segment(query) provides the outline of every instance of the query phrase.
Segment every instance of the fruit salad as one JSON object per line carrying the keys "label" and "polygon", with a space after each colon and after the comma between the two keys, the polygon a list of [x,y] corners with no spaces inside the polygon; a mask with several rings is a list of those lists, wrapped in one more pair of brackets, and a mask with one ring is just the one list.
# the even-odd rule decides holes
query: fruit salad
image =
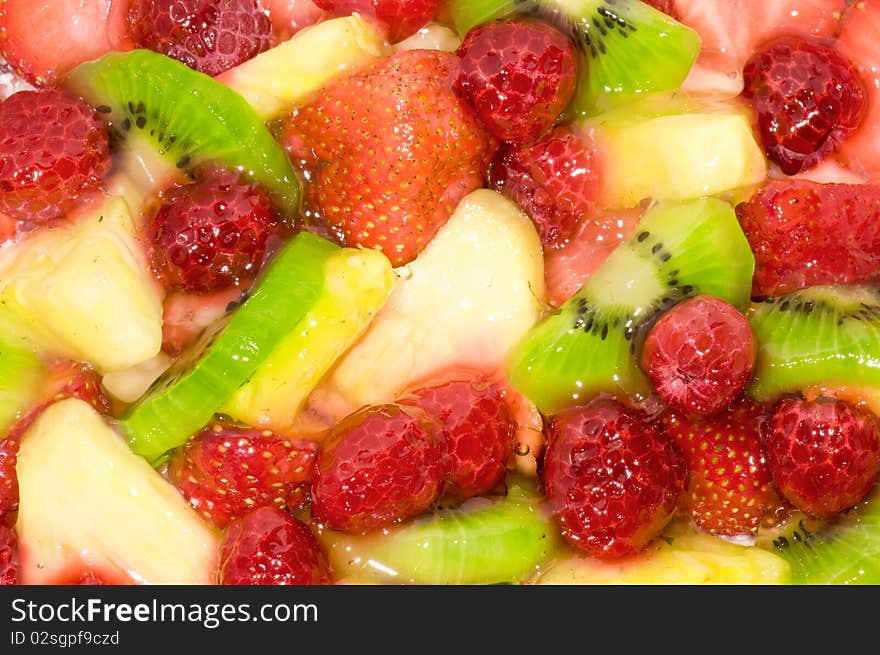
{"label": "fruit salad", "polygon": [[880,39],[880,0],[772,0],[751,20],[756,2],[736,0],[0,0],[0,584],[697,584],[880,583],[880,325]]}

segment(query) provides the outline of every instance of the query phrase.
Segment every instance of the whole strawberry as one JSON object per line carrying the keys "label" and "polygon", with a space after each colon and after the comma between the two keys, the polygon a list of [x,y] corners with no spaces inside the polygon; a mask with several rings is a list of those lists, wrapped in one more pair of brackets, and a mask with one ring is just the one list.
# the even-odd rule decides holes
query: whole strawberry
{"label": "whole strawberry", "polygon": [[443,451],[434,423],[428,421],[422,412],[402,405],[379,405],[364,408],[347,417],[330,431],[322,443],[312,490],[312,517],[335,530],[358,533],[384,527],[427,510],[441,494],[444,474],[442,462]]}
{"label": "whole strawberry", "polygon": [[234,521],[225,531],[220,547],[220,560],[218,580],[221,585],[319,585],[332,583],[332,576],[327,557],[308,525],[277,508],[266,506],[255,510]]}
{"label": "whole strawberry", "polygon": [[498,151],[489,171],[490,184],[517,203],[533,220],[546,250],[563,246],[573,237],[583,219],[594,209],[599,187],[599,170],[595,146],[589,138],[571,130],[568,126],[560,126],[531,143],[525,145],[505,144]]}
{"label": "whole strawberry", "polygon": [[17,535],[12,528],[0,524],[0,586],[17,585],[20,579]]}
{"label": "whole strawberry", "polygon": [[139,47],[150,49],[178,60],[190,67],[212,77],[250,59],[269,48],[272,28],[268,15],[262,10],[256,0],[133,0],[129,12],[130,34]]}
{"label": "whole strawberry", "polygon": [[637,553],[659,534],[672,517],[685,486],[687,474],[684,461],[670,438],[642,416],[612,400],[598,399],[586,406],[574,407],[552,418],[548,427],[548,447],[543,461],[542,481],[551,510],[563,536],[572,545],[592,556],[604,558],[617,558]]}
{"label": "whole strawberry", "polygon": [[696,527],[712,534],[731,536],[754,534],[760,525],[762,518],[780,505],[781,501],[773,485],[771,473],[760,437],[760,426],[766,415],[765,408],[749,400],[743,400],[725,412],[701,421],[691,420],[673,412],[664,417],[663,422],[666,432],[677,444],[687,463],[689,479],[684,505]]}
{"label": "whole strawberry", "polygon": [[577,51],[570,39],[548,23],[533,19],[519,19],[505,22],[490,22],[469,30],[457,52],[462,63],[455,90],[473,106],[478,117],[492,135],[503,141],[525,142],[533,139],[551,127],[572,98],[576,84],[577,68]]}
{"label": "whole strawberry", "polygon": [[412,260],[434,236],[464,196],[483,185],[485,171],[496,146],[451,88],[459,70],[459,59],[445,52],[408,49],[330,83],[313,102],[297,109],[286,120],[282,138],[295,160],[307,162],[316,172],[306,194],[306,202],[346,245],[381,249],[396,267]]}
{"label": "whole strawberry", "polygon": [[355,12],[374,18],[383,24],[388,28],[388,38],[393,44],[413,34],[434,17],[443,0],[314,0],[315,5],[338,16],[343,16]]}
{"label": "whole strawberry", "polygon": [[829,518],[861,501],[876,484],[880,473],[880,423],[869,411],[839,400],[821,397],[814,400],[786,399],[777,403],[762,430],[773,478],[780,493],[799,509],[809,515],[821,518]]}
{"label": "whole strawberry", "polygon": [[240,175],[221,168],[212,168],[200,174],[194,183],[170,188],[163,193],[160,204],[149,222],[150,256],[153,269],[166,287],[173,290],[204,294],[240,285],[244,286],[253,279],[262,264],[270,238],[279,232],[279,224],[267,193],[256,184],[245,181]]}
{"label": "whole strawberry", "polygon": [[81,196],[99,188],[110,168],[109,143],[106,129],[88,105],[58,89],[19,91],[0,103],[0,211],[13,219],[32,224],[39,224],[64,215],[71,210]]}
{"label": "whole strawberry", "polygon": [[838,149],[841,143],[859,127],[866,109],[866,94],[862,80],[853,65],[829,45],[815,40],[784,36],[766,45],[749,59],[745,66],[743,96],[752,103],[760,137],[768,157],[779,165],[783,172],[790,175],[809,169]]}
{"label": "whole strawberry", "polygon": [[651,380],[658,395],[673,408],[691,416],[707,416],[718,412],[729,406],[741,392],[750,377],[756,354],[756,345],[748,320],[734,307],[722,299],[711,296],[699,296],[684,301],[665,313],[650,330],[645,341],[641,359],[641,367]]}
{"label": "whole strawberry", "polygon": [[807,287],[821,285],[874,283],[880,281],[880,184],[821,184],[804,180],[771,181],[748,201],[737,206],[737,216],[755,256],[756,266],[753,281],[753,296],[758,297],[783,295]]}
{"label": "whole strawberry", "polygon": [[488,493],[502,481],[513,455],[516,426],[499,385],[484,379],[474,378],[457,380],[418,389],[400,401],[405,404],[415,406],[439,422],[443,449],[443,467],[445,475],[444,492],[461,500]]}
{"label": "whole strawberry", "polygon": [[193,436],[185,445],[174,453],[169,465],[169,477],[199,514],[218,527],[224,527],[233,519],[240,517],[258,507],[270,506],[289,511],[299,509],[308,501],[309,487],[313,477],[317,450],[316,443],[288,438],[269,431],[235,426],[222,423],[214,423]]}

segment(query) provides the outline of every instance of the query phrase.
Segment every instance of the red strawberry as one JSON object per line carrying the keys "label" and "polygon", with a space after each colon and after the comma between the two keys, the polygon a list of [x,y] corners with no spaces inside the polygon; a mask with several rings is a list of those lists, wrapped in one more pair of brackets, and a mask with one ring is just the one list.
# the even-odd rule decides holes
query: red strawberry
{"label": "red strawberry", "polygon": [[3,0],[0,4],[0,50],[10,65],[19,73],[33,83],[48,86],[80,63],[96,59],[110,51],[129,50],[133,45],[127,33],[127,0]]}
{"label": "red strawberry", "polygon": [[156,274],[169,289],[199,294],[209,293],[249,283],[260,269],[270,239],[281,229],[269,197],[260,186],[245,181],[240,175],[221,168],[210,168],[193,183],[166,190],[150,224],[151,263]]}
{"label": "red strawberry", "polygon": [[778,402],[762,429],[773,478],[780,493],[799,509],[807,514],[820,518],[829,518],[861,501],[876,484],[880,473],[880,421],[869,411],[842,401],[829,398],[819,398],[815,400],[787,399]]}
{"label": "red strawberry", "polygon": [[859,127],[865,112],[865,88],[854,66],[831,47],[820,42],[796,37],[782,37],[766,45],[749,59],[744,68],[744,96],[751,103],[766,154],[785,174],[792,175],[811,168],[839,148],[840,144]]}
{"label": "red strawberry", "polygon": [[576,83],[577,67],[577,52],[571,40],[554,27],[542,21],[531,19],[521,19],[505,22],[492,22],[481,25],[468,32],[457,53],[461,61],[461,72],[456,83],[456,91],[474,107],[477,116],[491,133],[500,140],[522,142],[532,140],[552,126],[573,95]]}
{"label": "red strawberry", "polygon": [[308,196],[318,214],[347,245],[379,248],[398,266],[411,261],[431,239],[467,193],[482,186],[486,167],[494,151],[494,144],[452,90],[452,82],[458,76],[459,60],[446,52],[411,50],[398,53],[357,72],[331,82],[313,102],[294,111],[286,121],[283,138],[296,160],[311,161],[317,171]]}
{"label": "red strawberry", "polygon": [[514,438],[516,427],[500,386],[486,379],[475,378],[456,380],[419,389],[402,399],[402,403],[417,407],[439,422],[441,438],[443,442],[443,466],[446,478],[444,491],[454,497],[464,499],[488,493],[502,481],[513,456]]}
{"label": "red strawberry", "polygon": [[331,572],[327,557],[308,525],[274,507],[266,506],[257,509],[234,521],[225,531],[220,549],[219,584],[224,585],[319,585],[332,583]]}
{"label": "red strawberry", "polygon": [[257,507],[271,506],[290,511],[297,510],[307,502],[309,485],[314,475],[317,445],[312,442],[288,438],[269,431],[216,423],[205,428],[191,438],[186,445],[175,452],[169,465],[169,477],[200,515],[219,527],[224,527],[233,519],[243,516]]}
{"label": "red strawberry", "polygon": [[18,542],[16,533],[12,528],[0,524],[0,586],[6,586],[19,584],[20,575],[19,571]]}
{"label": "red strawberry", "polygon": [[836,48],[853,63],[861,74],[867,93],[867,112],[860,129],[842,144],[840,150],[841,158],[850,166],[860,172],[866,173],[876,182],[880,177],[880,41],[877,37],[880,32],[880,0],[861,0],[852,3],[844,15],[839,39],[836,44]]}
{"label": "red strawberry", "polygon": [[261,4],[267,9],[276,40],[280,42],[288,40],[298,31],[318,22],[326,17],[326,12],[322,9],[312,0],[261,0]]}
{"label": "red strawberry", "polygon": [[313,0],[317,6],[329,11],[338,16],[348,15],[354,12],[360,13],[366,16],[373,17],[388,27],[388,38],[393,43],[400,41],[413,34],[434,17],[443,0]]}
{"label": "red strawberry", "polygon": [[349,532],[364,532],[389,525],[427,510],[437,500],[442,488],[444,471],[442,461],[443,451],[434,423],[426,421],[423,412],[401,405],[378,405],[364,408],[347,417],[330,431],[323,442],[318,459],[312,493],[312,514],[315,519],[333,529]]}
{"label": "red strawberry", "polygon": [[150,49],[178,60],[190,67],[208,75],[214,76],[244,62],[269,48],[272,28],[269,17],[259,6],[256,0],[132,0],[128,18],[130,33],[139,47]]}
{"label": "red strawberry", "polygon": [[771,473],[760,437],[760,425],[766,415],[764,407],[745,399],[723,413],[703,421],[693,421],[672,412],[663,418],[666,433],[676,442],[687,462],[689,477],[685,506],[696,526],[709,533],[728,536],[755,534],[763,517],[778,507],[781,501],[773,486]]}
{"label": "red strawberry", "polygon": [[175,357],[196,341],[206,328],[215,324],[230,309],[241,303],[244,291],[238,287],[231,288],[209,294],[189,294],[181,292],[172,293],[166,296],[163,305],[163,321],[162,326],[163,336],[162,351]]}
{"label": "red strawberry", "polygon": [[617,558],[636,553],[656,537],[672,517],[685,486],[687,473],[683,459],[671,440],[644,417],[612,400],[598,399],[586,406],[571,408],[552,418],[548,427],[548,445],[543,462],[542,481],[551,510],[566,540],[592,557]]}
{"label": "red strawberry", "polygon": [[109,143],[105,128],[91,108],[76,98],[56,89],[18,92],[0,103],[0,211],[13,219],[30,223],[42,223],[66,214],[81,196],[99,187],[110,168]]}
{"label": "red strawberry", "polygon": [[798,289],[816,285],[874,283],[880,280],[880,186],[872,184],[819,184],[807,181],[772,181],[747,202],[737,206],[737,216],[755,254],[756,266],[753,284],[753,295],[757,297],[782,295]]}
{"label": "red strawberry", "polygon": [[641,359],[641,367],[651,380],[658,395],[675,409],[691,416],[707,416],[727,408],[740,393],[750,377],[756,354],[756,345],[748,320],[734,307],[722,299],[710,296],[699,296],[680,303],[664,314],[651,329],[646,338]]}
{"label": "red strawberry", "polygon": [[506,144],[499,150],[489,172],[490,183],[520,205],[536,224],[545,249],[558,247],[566,243],[575,233],[582,218],[594,208],[599,189],[599,168],[595,146],[587,136],[574,132],[568,126],[560,126],[533,143],[521,146]]}

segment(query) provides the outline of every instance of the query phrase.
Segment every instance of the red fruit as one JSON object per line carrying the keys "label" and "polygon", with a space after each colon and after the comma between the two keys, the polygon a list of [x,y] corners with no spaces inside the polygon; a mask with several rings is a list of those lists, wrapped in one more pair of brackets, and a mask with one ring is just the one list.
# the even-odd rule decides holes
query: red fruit
{"label": "red fruit", "polygon": [[13,529],[0,524],[0,586],[17,585],[20,580],[20,569],[17,540],[17,535]]}
{"label": "red fruit", "polygon": [[287,40],[300,30],[318,22],[326,17],[326,13],[312,0],[262,0],[261,4],[267,9],[276,40],[280,42]]}
{"label": "red fruit", "polygon": [[806,181],[773,181],[736,210],[741,225],[755,255],[756,267],[753,282],[754,297],[776,296],[807,287],[818,285],[875,283],[880,279],[880,186],[872,184],[822,184]]}
{"label": "red fruit", "polygon": [[168,289],[200,294],[213,292],[249,283],[260,269],[270,238],[278,232],[279,225],[268,195],[256,184],[247,182],[238,174],[219,168],[212,168],[200,176],[196,182],[182,186],[176,186],[164,192],[161,204],[153,216],[150,229],[151,261],[154,270]]}
{"label": "red fruit", "polygon": [[308,525],[271,505],[254,510],[235,521],[226,529],[220,549],[219,584],[224,585],[319,585],[332,583],[331,572],[327,557]]}
{"label": "red fruit", "polygon": [[520,205],[535,223],[545,249],[558,247],[566,243],[575,233],[582,218],[594,209],[599,190],[599,170],[595,145],[587,136],[573,132],[568,126],[560,126],[531,144],[520,146],[505,143],[498,152],[489,171],[490,184]]}
{"label": "red fruit", "polygon": [[132,44],[127,32],[127,0],[4,0],[0,5],[0,50],[10,65],[20,74],[36,85],[53,85],[57,79],[81,63],[95,59],[111,51],[131,50]]}
{"label": "red fruit", "polygon": [[218,527],[224,527],[233,519],[238,518],[259,507],[270,506],[289,511],[297,510],[307,502],[309,486],[313,478],[318,446],[314,443],[282,436],[269,431],[216,423],[205,428],[191,438],[186,445],[175,452],[169,466],[169,477],[200,515]]}
{"label": "red fruit", "polygon": [[636,553],[658,535],[672,517],[685,486],[687,473],[682,457],[669,437],[638,414],[611,400],[599,399],[586,406],[572,408],[552,418],[548,426],[548,445],[543,464],[542,481],[552,512],[566,540],[589,555],[604,558],[618,558]]}
{"label": "red fruit", "polygon": [[131,35],[139,47],[150,49],[178,60],[190,67],[211,76],[215,76],[250,59],[269,48],[272,28],[268,15],[260,8],[256,0],[132,0],[128,18]]}
{"label": "red fruit", "polygon": [[57,89],[17,92],[0,103],[0,211],[16,220],[32,223],[41,223],[61,216],[68,212],[82,195],[99,187],[110,168],[109,144],[106,130],[91,108],[79,100]]}
{"label": "red fruit", "polygon": [[514,440],[516,426],[500,386],[484,379],[453,380],[452,382],[418,389],[401,401],[424,411],[429,417],[437,420],[440,426],[439,433],[443,443],[443,467],[445,474],[445,492],[461,500],[488,493],[502,481],[513,456]]}
{"label": "red fruit", "polygon": [[306,160],[316,171],[308,192],[307,203],[347,245],[381,249],[396,267],[412,260],[433,237],[465,195],[483,185],[485,170],[496,146],[452,90],[452,83],[459,73],[458,59],[448,53],[423,50],[403,51],[330,83],[314,101],[294,111],[286,120],[283,138],[295,161]]}
{"label": "red fruit", "polygon": [[759,134],[767,156],[778,165],[785,174],[792,175],[811,168],[838,149],[839,145],[857,129],[865,113],[865,89],[857,70],[833,48],[817,41],[793,37],[782,37],[768,44],[749,59],[744,69],[744,97],[750,101],[756,118]]}
{"label": "red fruit", "polygon": [[754,534],[765,516],[780,505],[781,501],[773,486],[771,473],[760,437],[760,426],[765,416],[765,408],[745,399],[724,413],[702,421],[693,421],[674,413],[667,415],[663,422],[667,433],[676,443],[683,454],[688,467],[689,477],[685,506],[696,526],[709,533],[728,536]]}
{"label": "red fruit", "polygon": [[357,12],[363,15],[373,17],[388,27],[388,38],[393,43],[400,41],[413,34],[434,17],[443,0],[313,0],[317,6],[331,12],[337,16],[342,16]]}
{"label": "red fruit", "polygon": [[442,461],[443,451],[434,423],[428,421],[422,412],[402,405],[379,405],[362,408],[332,428],[321,445],[312,489],[312,514],[315,519],[333,529],[349,532],[364,532],[389,525],[427,510],[440,496],[444,474]]}
{"label": "red fruit", "polygon": [[163,304],[163,319],[162,328],[163,336],[162,351],[172,356],[178,356],[188,347],[196,342],[205,329],[217,323],[230,309],[235,307],[243,301],[243,290],[238,287],[231,287],[221,291],[200,295],[177,292],[166,295]]}
{"label": "red fruit", "polygon": [[577,70],[577,51],[569,38],[547,23],[532,19],[521,19],[513,21],[484,23],[468,32],[457,52],[462,63],[455,89],[472,107],[489,132],[500,140],[522,142],[531,140],[550,128],[570,101],[575,89]]}
{"label": "red fruit", "polygon": [[819,398],[815,400],[787,399],[778,402],[762,429],[773,478],[780,493],[799,509],[807,514],[820,518],[829,518],[861,501],[876,484],[880,473],[880,426],[876,417],[865,409],[832,398]]}
{"label": "red fruit", "polygon": [[707,416],[727,408],[740,393],[750,377],[756,354],[756,345],[748,320],[734,307],[725,301],[711,296],[699,296],[680,303],[663,315],[651,329],[646,338],[641,359],[641,367],[651,380],[657,393],[666,403],[690,416]]}
{"label": "red fruit", "polygon": [[650,5],[673,18],[677,18],[677,14],[675,8],[675,4],[676,0],[643,0],[646,4]]}

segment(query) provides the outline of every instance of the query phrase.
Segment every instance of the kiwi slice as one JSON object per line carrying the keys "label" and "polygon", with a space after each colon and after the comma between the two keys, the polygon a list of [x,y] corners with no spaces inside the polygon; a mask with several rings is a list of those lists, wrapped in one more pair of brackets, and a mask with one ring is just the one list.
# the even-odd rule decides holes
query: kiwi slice
{"label": "kiwi slice", "polygon": [[256,112],[245,99],[221,83],[166,56],[147,50],[134,50],[126,53],[111,53],[95,61],[80,65],[66,77],[65,85],[93,106],[107,123],[113,136],[135,150],[144,147],[157,151],[170,169],[186,170],[205,161],[213,161],[246,174],[270,191],[279,209],[287,216],[295,216],[301,194],[300,183],[285,153]]}
{"label": "kiwi slice", "polygon": [[0,440],[23,411],[36,401],[46,377],[45,367],[24,336],[24,330],[5,308],[0,304]]}
{"label": "kiwi slice", "polygon": [[535,575],[538,567],[553,555],[559,544],[555,528],[541,509],[539,497],[532,482],[517,479],[511,483],[507,496],[500,500],[484,498],[473,499],[456,509],[445,509],[387,530],[355,537],[322,528],[318,536],[327,549],[333,569],[341,577],[385,583],[443,585],[518,583]]}
{"label": "kiwi slice", "polygon": [[791,564],[792,580],[795,584],[880,584],[880,494],[875,492],[873,497],[838,518],[835,522],[819,531],[799,530],[791,535],[778,538],[773,542],[777,552]]}
{"label": "kiwi slice", "polygon": [[706,198],[684,203],[661,203],[645,214],[631,239],[617,248],[576,294],[557,311],[532,329],[509,355],[507,372],[512,385],[548,414],[582,403],[601,392],[642,396],[650,393],[650,383],[638,367],[636,356],[644,331],[660,313],[686,297],[701,294],[718,296],[740,308],[748,305],[755,260],[730,205],[717,199]]}
{"label": "kiwi slice", "polygon": [[760,401],[771,401],[782,394],[803,390],[808,387],[843,385],[853,389],[880,389],[880,289],[863,286],[816,286],[776,298],[771,298],[754,306],[750,319],[758,345],[757,358],[749,393]]}
{"label": "kiwi slice", "polygon": [[144,397],[127,412],[120,425],[133,451],[157,464],[166,452],[183,444],[189,436],[207,424],[223,402],[248,379],[278,344],[321,297],[326,262],[340,247],[310,233],[300,233],[282,250],[263,272],[250,295],[240,307],[204,335],[198,343],[152,385]]}
{"label": "kiwi slice", "polygon": [[686,77],[700,51],[700,38],[696,32],[639,0],[452,0],[450,14],[461,35],[481,23],[519,13],[536,15],[553,23],[572,38],[579,47],[582,56],[578,86],[569,111],[577,118],[596,114],[649,93],[670,90],[679,87]]}

